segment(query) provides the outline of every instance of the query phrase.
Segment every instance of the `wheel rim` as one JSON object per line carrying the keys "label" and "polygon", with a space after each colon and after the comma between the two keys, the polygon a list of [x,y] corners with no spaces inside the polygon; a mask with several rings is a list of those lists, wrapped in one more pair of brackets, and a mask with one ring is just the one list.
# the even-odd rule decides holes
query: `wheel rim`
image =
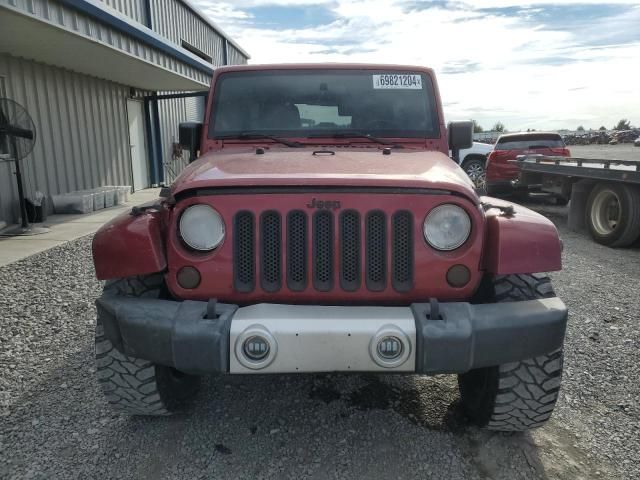
{"label": "wheel rim", "polygon": [[612,234],[616,229],[620,223],[621,217],[620,199],[616,193],[610,190],[603,190],[598,193],[594,199],[591,210],[591,223],[597,234],[604,236]]}
{"label": "wheel rim", "polygon": [[465,167],[465,172],[472,181],[477,188],[481,188],[485,187],[486,183],[486,174],[484,166],[477,162],[473,162]]}

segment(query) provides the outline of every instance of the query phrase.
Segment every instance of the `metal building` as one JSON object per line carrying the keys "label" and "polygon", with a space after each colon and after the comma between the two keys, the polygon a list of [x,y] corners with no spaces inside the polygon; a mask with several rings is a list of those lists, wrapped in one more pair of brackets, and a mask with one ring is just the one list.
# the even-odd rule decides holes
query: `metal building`
{"label": "metal building", "polygon": [[[204,99],[214,68],[220,65],[247,62],[249,55],[188,0],[0,0],[0,97],[8,97],[25,106],[33,118],[37,129],[37,141],[33,152],[22,165],[27,197],[38,191],[51,195],[106,185],[132,185],[136,190],[171,181],[186,164],[186,156],[177,145],[177,128],[180,121],[203,119]],[[16,222],[19,212],[13,165],[0,161],[0,221]]]}

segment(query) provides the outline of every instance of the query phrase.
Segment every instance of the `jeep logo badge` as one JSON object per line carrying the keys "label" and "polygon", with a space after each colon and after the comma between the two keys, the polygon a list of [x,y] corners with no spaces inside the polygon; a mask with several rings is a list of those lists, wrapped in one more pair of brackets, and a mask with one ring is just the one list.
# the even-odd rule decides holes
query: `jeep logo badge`
{"label": "jeep logo badge", "polygon": [[340,201],[336,201],[326,200],[324,201],[314,198],[307,204],[307,208],[323,209],[328,210],[335,210],[341,208]]}

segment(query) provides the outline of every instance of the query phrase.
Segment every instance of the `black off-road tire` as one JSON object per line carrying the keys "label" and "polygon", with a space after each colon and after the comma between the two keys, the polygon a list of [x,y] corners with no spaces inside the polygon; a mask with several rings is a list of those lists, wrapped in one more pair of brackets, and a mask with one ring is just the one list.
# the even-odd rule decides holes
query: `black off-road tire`
{"label": "black off-road tire", "polygon": [[[117,411],[131,415],[169,415],[181,410],[195,395],[199,386],[200,378],[182,373],[170,367],[155,364],[149,361],[128,356],[117,350],[110,340],[106,338],[101,320],[97,318],[95,345],[97,376],[106,398],[111,407]],[[103,295],[119,295],[152,298],[160,298],[164,291],[165,287],[162,275],[150,275],[110,281],[105,284]]]}
{"label": "black off-road tire", "polygon": [[[613,183],[597,185],[591,190],[587,202],[585,221],[592,237],[597,243],[612,247],[626,247],[632,245],[640,236],[640,186]],[[620,208],[620,221],[609,232],[606,227],[597,225],[605,222],[600,219],[599,199],[608,193],[616,198]]]}
{"label": "black off-road tire", "polygon": [[[504,431],[524,431],[542,426],[551,416],[559,394],[563,364],[563,353],[560,349],[547,354],[517,362],[472,370],[458,376],[459,385],[463,409],[473,423],[491,430]],[[549,277],[541,274],[495,276],[486,290],[486,301],[497,302],[510,302],[555,297]]]}

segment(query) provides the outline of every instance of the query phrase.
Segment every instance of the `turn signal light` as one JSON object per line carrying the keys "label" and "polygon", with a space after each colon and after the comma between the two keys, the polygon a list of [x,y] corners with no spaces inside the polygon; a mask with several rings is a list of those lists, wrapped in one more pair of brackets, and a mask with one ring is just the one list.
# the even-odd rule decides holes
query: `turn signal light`
{"label": "turn signal light", "polygon": [[448,271],[446,277],[448,284],[453,287],[458,288],[463,287],[469,283],[471,276],[470,270],[464,265],[453,265]]}
{"label": "turn signal light", "polygon": [[189,266],[185,266],[180,269],[177,274],[177,281],[180,287],[187,289],[193,289],[197,288],[200,284],[201,280],[201,276],[199,271],[195,267]]}

